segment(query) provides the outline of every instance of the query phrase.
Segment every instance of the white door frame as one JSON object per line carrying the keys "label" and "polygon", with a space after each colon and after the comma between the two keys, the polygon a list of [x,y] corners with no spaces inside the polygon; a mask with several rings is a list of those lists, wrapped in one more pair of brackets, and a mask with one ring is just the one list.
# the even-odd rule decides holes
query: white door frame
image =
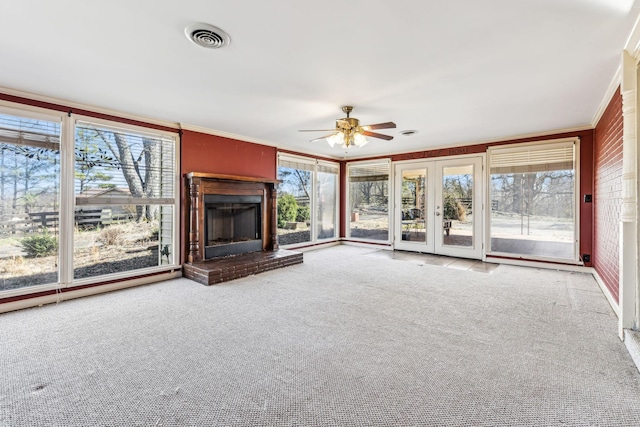
{"label": "white door frame", "polygon": [[[475,154],[395,162],[394,163],[394,180],[393,241],[394,249],[431,253],[460,257],[478,259],[484,259],[485,226],[486,222],[484,204],[486,189],[486,177],[484,165],[486,160],[486,153]],[[436,219],[436,203],[437,197],[441,198],[442,190],[442,167],[458,164],[463,164],[473,159],[474,165],[474,184],[473,201],[474,211],[473,234],[473,246],[469,248],[461,246],[450,246],[444,245],[444,238],[441,227],[435,227]],[[402,241],[402,171],[407,170],[424,169],[425,170],[426,184],[425,217],[426,241],[421,242]]]}
{"label": "white door frame", "polygon": [[472,200],[473,212],[472,235],[472,242],[471,246],[445,245],[445,234],[441,229],[434,233],[435,239],[435,253],[451,256],[467,258],[480,259],[484,258],[484,236],[483,234],[485,221],[484,216],[484,186],[485,178],[483,173],[484,169],[484,157],[477,155],[467,155],[454,158],[447,158],[436,161],[435,194],[436,207],[434,211],[434,215],[442,214],[443,209],[442,205],[438,210],[439,203],[441,203],[443,190],[442,186],[443,170],[446,167],[450,167],[458,165],[463,166],[473,165],[473,187]]}
{"label": "white door frame", "polygon": [[[394,240],[393,238],[394,249],[434,253],[434,248],[433,218],[431,215],[427,216],[426,213],[434,211],[434,195],[433,197],[435,162],[432,160],[423,160],[417,161],[405,161],[394,164],[394,211],[393,220]],[[425,213],[425,224],[426,240],[423,242],[402,240],[403,227],[402,212],[402,171],[407,170],[415,170],[418,169],[425,169],[425,184],[427,195],[425,199],[425,206],[422,207]]]}

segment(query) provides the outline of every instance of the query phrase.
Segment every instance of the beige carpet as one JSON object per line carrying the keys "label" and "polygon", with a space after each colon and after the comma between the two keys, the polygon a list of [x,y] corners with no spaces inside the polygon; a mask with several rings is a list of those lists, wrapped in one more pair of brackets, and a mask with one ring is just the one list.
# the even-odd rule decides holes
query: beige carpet
{"label": "beige carpet", "polygon": [[640,375],[616,334],[617,320],[590,275],[500,265],[489,273],[433,265],[416,256],[388,257],[372,249],[340,246],[306,253],[304,264],[210,287],[182,279],[0,315],[0,426],[58,425],[63,426],[201,425],[348,426],[362,425],[541,426],[566,425],[640,426]]}

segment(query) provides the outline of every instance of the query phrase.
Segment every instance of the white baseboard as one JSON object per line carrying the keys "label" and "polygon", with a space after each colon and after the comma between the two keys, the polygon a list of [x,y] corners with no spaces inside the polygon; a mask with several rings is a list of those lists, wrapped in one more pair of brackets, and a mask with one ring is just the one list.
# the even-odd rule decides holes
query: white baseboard
{"label": "white baseboard", "polygon": [[63,301],[97,294],[162,281],[180,277],[182,276],[182,270],[176,270],[149,276],[124,281],[89,287],[37,297],[23,299],[2,304],[0,304],[0,313],[1,313],[49,304],[62,302]]}
{"label": "white baseboard", "polygon": [[620,316],[620,307],[611,294],[611,293],[597,272],[594,268],[589,268],[591,271],[591,273],[598,284],[614,312],[619,319]]}

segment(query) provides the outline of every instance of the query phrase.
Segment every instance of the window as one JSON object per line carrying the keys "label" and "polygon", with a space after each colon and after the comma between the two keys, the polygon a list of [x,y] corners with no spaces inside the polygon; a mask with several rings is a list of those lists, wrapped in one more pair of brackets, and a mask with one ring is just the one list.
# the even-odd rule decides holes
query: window
{"label": "window", "polygon": [[0,291],[46,284],[58,283],[59,208],[60,204],[60,140],[61,130],[60,119],[42,118],[0,114],[0,269],[2,276]]}
{"label": "window", "polygon": [[156,134],[143,133],[84,122],[77,122],[75,130],[75,215],[74,240],[74,278],[78,279],[118,272],[123,272],[174,263],[173,230],[175,197],[174,193],[175,181],[174,141],[172,137]]}
{"label": "window", "polygon": [[525,144],[516,146],[489,148],[490,179],[490,252],[545,259],[573,261],[577,260],[576,191],[577,180],[576,173],[576,140],[562,142],[539,144]]}
{"label": "window", "polygon": [[354,163],[348,165],[349,187],[349,209],[347,217],[349,221],[349,237],[377,241],[389,241],[389,197],[390,161],[374,163]]}
{"label": "window", "polygon": [[329,239],[335,239],[338,235],[337,231],[338,223],[338,197],[339,175],[339,168],[337,164],[319,162],[317,168],[317,231],[316,236],[318,240]]}
{"label": "window", "polygon": [[107,280],[131,277],[133,271],[143,274],[170,268],[176,264],[176,189],[178,184],[176,169],[176,134],[156,131],[104,121],[79,121],[72,115],[43,115],[34,108],[34,112],[10,109],[0,109],[0,272],[0,292],[8,291],[12,295],[29,292],[20,290],[38,286],[40,290],[53,289],[94,282],[96,277]]}
{"label": "window", "polygon": [[286,155],[281,153],[278,157],[278,179],[282,181],[278,188],[278,207],[277,212],[278,234],[279,244],[284,246],[297,245],[313,242],[333,239],[337,238],[337,207],[338,203],[339,167],[337,163],[323,162],[308,158]]}

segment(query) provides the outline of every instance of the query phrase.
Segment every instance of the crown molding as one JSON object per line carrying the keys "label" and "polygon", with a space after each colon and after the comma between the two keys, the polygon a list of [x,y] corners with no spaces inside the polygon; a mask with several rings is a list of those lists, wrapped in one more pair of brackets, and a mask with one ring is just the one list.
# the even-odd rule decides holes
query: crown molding
{"label": "crown molding", "polygon": [[615,74],[610,82],[598,107],[592,119],[592,127],[595,128],[602,117],[612,98],[618,88],[621,84],[622,74],[622,69],[620,64],[617,69]]}
{"label": "crown molding", "polygon": [[636,19],[633,28],[630,33],[625,44],[624,49],[632,56],[637,59],[640,54],[640,14]]}
{"label": "crown molding", "polygon": [[221,131],[204,127],[182,123],[179,123],[180,129],[185,130],[201,133],[209,135],[222,137],[236,140],[246,142],[275,147],[278,147],[278,145],[272,142],[246,136],[223,131]]}
{"label": "crown molding", "polygon": [[67,108],[89,111],[98,114],[116,117],[128,120],[176,129],[179,129],[179,124],[176,122],[165,121],[137,115],[122,113],[124,112],[84,104],[62,99],[40,95],[8,88],[0,86],[0,92],[6,95],[29,99],[29,100],[53,104]]}

